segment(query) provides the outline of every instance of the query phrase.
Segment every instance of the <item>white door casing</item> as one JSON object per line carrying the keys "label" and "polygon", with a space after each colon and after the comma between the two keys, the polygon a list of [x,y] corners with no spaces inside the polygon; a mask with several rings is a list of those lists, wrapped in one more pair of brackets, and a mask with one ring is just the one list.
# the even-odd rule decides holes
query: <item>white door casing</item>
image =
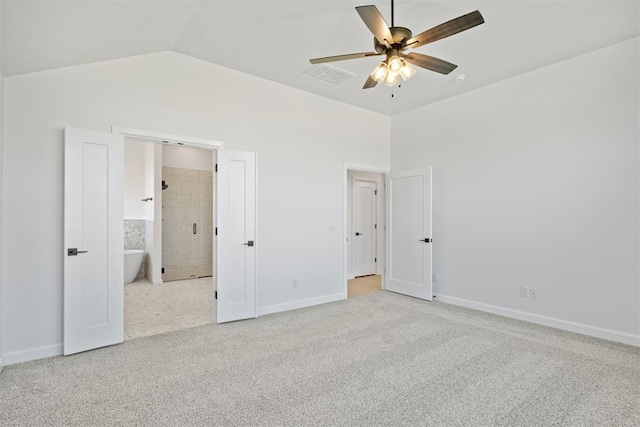
{"label": "white door casing", "polygon": [[376,274],[377,242],[377,232],[376,228],[377,216],[377,186],[376,182],[362,180],[355,178],[353,182],[352,198],[353,204],[352,212],[353,216],[352,226],[353,232],[353,273],[355,277]]}
{"label": "white door casing", "polygon": [[260,243],[256,241],[256,153],[220,149],[218,153],[218,165],[217,182],[218,186],[217,223],[216,273],[217,277],[217,323],[256,317],[256,245]]}
{"label": "white door casing", "polygon": [[432,171],[430,167],[391,172],[386,177],[386,188],[387,192],[386,215],[387,222],[386,235],[387,246],[386,253],[385,284],[387,290],[431,301],[433,296],[432,281],[432,196]]}
{"label": "white door casing", "polygon": [[[70,127],[65,127],[64,231],[64,355],[71,354],[123,342],[123,296],[124,288],[123,195],[124,139],[122,135],[106,133]],[[73,247],[77,249],[78,255],[68,254]]]}

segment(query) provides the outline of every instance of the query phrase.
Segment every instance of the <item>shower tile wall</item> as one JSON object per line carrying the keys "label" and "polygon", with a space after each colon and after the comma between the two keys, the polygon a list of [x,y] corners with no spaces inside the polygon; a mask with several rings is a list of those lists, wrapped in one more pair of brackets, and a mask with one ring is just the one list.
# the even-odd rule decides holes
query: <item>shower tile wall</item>
{"label": "shower tile wall", "polygon": [[[145,250],[145,220],[124,219],[124,250],[138,249]],[[135,280],[145,277],[145,263],[144,259],[142,265]]]}
{"label": "shower tile wall", "polygon": [[162,259],[164,271],[163,280],[167,281],[212,276],[213,236],[213,172],[181,168],[163,167],[162,179],[169,187],[163,191],[163,217]]}

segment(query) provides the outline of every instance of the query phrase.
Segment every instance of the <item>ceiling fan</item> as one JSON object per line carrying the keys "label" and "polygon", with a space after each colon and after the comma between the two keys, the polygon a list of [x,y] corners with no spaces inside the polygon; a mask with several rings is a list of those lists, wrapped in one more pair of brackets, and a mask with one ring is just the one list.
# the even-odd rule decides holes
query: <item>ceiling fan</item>
{"label": "ceiling fan", "polygon": [[458,66],[441,59],[413,52],[408,54],[403,53],[410,48],[416,48],[456,34],[484,23],[484,19],[478,10],[446,22],[423,32],[414,37],[409,29],[404,27],[395,27],[394,22],[394,0],[391,0],[391,27],[388,26],[378,9],[373,5],[359,6],[355,9],[374,36],[374,46],[375,52],[366,52],[318,58],[309,60],[312,64],[316,64],[375,56],[386,55],[386,59],[377,66],[364,84],[363,89],[375,87],[379,82],[388,86],[394,86],[398,84],[401,78],[406,81],[412,77],[416,71],[410,64],[446,75],[453,71]]}

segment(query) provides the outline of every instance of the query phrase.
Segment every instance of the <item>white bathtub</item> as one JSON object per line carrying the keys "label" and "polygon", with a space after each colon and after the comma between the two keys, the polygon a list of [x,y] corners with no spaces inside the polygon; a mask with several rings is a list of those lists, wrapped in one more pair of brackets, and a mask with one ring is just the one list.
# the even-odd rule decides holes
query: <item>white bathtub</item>
{"label": "white bathtub", "polygon": [[124,250],[124,283],[126,284],[130,283],[134,281],[141,267],[144,256],[144,250]]}

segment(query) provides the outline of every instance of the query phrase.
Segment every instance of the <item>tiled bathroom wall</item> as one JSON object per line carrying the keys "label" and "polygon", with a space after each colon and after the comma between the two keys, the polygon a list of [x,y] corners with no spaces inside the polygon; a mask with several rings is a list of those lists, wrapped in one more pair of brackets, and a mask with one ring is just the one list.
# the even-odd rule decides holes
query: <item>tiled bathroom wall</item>
{"label": "tiled bathroom wall", "polygon": [[[124,219],[124,250],[133,250],[131,249],[145,250],[145,220]],[[144,259],[142,265],[135,280],[145,277],[145,263]]]}

